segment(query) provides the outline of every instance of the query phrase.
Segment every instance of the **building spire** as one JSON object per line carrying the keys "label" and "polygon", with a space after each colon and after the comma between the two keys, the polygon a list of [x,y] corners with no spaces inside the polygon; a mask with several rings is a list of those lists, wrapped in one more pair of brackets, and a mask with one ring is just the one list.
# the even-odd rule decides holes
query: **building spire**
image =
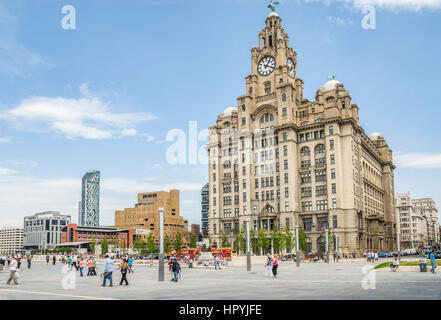
{"label": "building spire", "polygon": [[279,2],[274,2],[273,4],[272,0],[271,1],[271,2],[267,7],[271,9],[273,13],[274,11],[275,13],[276,6],[280,5],[279,4]]}

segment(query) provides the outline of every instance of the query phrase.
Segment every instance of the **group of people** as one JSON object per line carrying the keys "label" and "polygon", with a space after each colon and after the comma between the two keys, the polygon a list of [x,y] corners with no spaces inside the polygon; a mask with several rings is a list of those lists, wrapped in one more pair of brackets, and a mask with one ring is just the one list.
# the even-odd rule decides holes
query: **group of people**
{"label": "group of people", "polygon": [[364,253],[364,257],[367,259],[367,262],[378,262],[378,252],[376,251],[374,252],[370,252]]}
{"label": "group of people", "polygon": [[[120,270],[121,274],[121,280],[119,284],[122,285],[124,282],[126,286],[129,285],[127,278],[127,273],[134,273],[133,265],[134,259],[132,256],[123,256],[120,261],[117,270]],[[109,281],[109,286],[113,288],[113,273],[115,270],[113,259],[107,254],[105,257],[103,273],[101,275],[103,282],[101,286],[105,287],[108,279]]]}
{"label": "group of people", "polygon": [[271,277],[272,276],[276,278],[277,276],[278,262],[277,255],[274,255],[274,257],[271,257],[268,253],[266,258],[265,265],[265,270],[264,275],[267,276]]}

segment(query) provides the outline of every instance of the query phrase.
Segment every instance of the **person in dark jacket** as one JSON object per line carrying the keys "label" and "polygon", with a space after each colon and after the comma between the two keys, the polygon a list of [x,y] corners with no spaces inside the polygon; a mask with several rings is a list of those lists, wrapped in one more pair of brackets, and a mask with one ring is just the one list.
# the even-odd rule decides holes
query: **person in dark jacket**
{"label": "person in dark jacket", "polygon": [[123,259],[121,264],[120,264],[119,268],[121,272],[122,277],[120,283],[120,285],[122,285],[124,281],[127,286],[128,284],[128,282],[126,276],[127,276],[127,272],[129,269],[129,267],[127,259]]}
{"label": "person in dark jacket", "polygon": [[172,270],[174,275],[174,279],[171,279],[173,280],[171,281],[178,282],[178,277],[180,270],[180,266],[176,259],[177,258],[174,258],[172,264]]}

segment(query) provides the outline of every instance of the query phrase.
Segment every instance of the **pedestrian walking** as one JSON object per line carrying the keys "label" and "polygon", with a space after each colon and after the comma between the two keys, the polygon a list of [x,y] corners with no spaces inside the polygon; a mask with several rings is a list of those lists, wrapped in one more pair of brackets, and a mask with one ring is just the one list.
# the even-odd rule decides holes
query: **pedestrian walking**
{"label": "pedestrian walking", "polygon": [[83,271],[85,264],[84,260],[82,259],[84,258],[80,258],[79,265],[80,277],[83,277]]}
{"label": "pedestrian walking", "polygon": [[131,255],[130,258],[128,260],[128,269],[129,273],[134,273],[133,266],[134,259]]}
{"label": "pedestrian walking", "polygon": [[88,271],[87,276],[91,276],[92,275],[93,265],[92,260],[90,257],[87,261],[87,263]]}
{"label": "pedestrian walking", "polygon": [[126,277],[127,276],[127,272],[129,269],[130,271],[129,266],[127,259],[123,259],[118,269],[121,271],[122,279],[121,277],[120,285],[122,285],[124,281],[127,287],[128,284],[128,281]]}
{"label": "pedestrian walking", "polygon": [[217,269],[221,270],[221,260],[220,255],[216,255],[215,260],[215,269]]}
{"label": "pedestrian walking", "polygon": [[56,263],[57,258],[55,254],[54,254],[52,258],[53,262],[53,265],[57,264]]}
{"label": "pedestrian walking", "polygon": [[378,262],[378,256],[379,258],[378,253],[376,250],[374,256],[375,262]]}
{"label": "pedestrian walking", "polygon": [[103,281],[102,286],[105,287],[106,285],[106,280],[109,279],[110,283],[110,287],[113,287],[113,284],[112,275],[114,271],[114,265],[113,260],[108,256],[110,255],[106,255],[105,258],[104,266]]}
{"label": "pedestrian walking", "polygon": [[437,266],[436,261],[435,250],[432,250],[432,253],[430,255],[431,264],[432,266],[431,271],[434,275],[436,273],[435,270]]}
{"label": "pedestrian walking", "polygon": [[265,263],[265,271],[264,275],[267,276],[271,276],[271,272],[272,260],[269,254],[267,254],[267,257]]}
{"label": "pedestrian walking", "polygon": [[174,275],[174,279],[171,280],[178,283],[178,279],[180,271],[180,265],[177,260],[176,258],[173,258],[172,266],[172,270]]}
{"label": "pedestrian walking", "polygon": [[7,281],[8,286],[12,280],[16,286],[17,285],[19,284],[17,278],[18,280],[19,276],[17,272],[19,269],[18,262],[16,258],[15,257],[11,257],[11,263],[5,268],[9,268],[10,271],[10,275]]}
{"label": "pedestrian walking", "polygon": [[274,277],[277,277],[278,262],[277,255],[274,255],[273,265],[272,270],[272,274],[273,272]]}
{"label": "pedestrian walking", "polygon": [[95,276],[97,275],[96,270],[96,261],[93,257],[92,260],[92,275]]}
{"label": "pedestrian walking", "polygon": [[46,259],[47,265],[49,264],[50,256],[48,255],[46,255]]}
{"label": "pedestrian walking", "polygon": [[32,257],[33,256],[29,255],[26,257],[27,263],[28,269],[32,268],[31,267]]}
{"label": "pedestrian walking", "polygon": [[75,267],[76,271],[78,271],[78,267],[79,268],[77,264],[78,260],[77,254],[76,256],[75,254],[72,258],[72,266]]}

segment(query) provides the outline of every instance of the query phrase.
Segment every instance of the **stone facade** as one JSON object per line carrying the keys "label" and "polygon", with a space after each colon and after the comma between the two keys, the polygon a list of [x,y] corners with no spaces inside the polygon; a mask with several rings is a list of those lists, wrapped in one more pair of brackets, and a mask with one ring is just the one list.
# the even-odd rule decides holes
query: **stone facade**
{"label": "stone facade", "polygon": [[419,211],[420,215],[424,216],[427,221],[427,246],[435,246],[439,245],[439,226],[438,211],[435,202],[430,198],[422,198],[420,199],[413,199],[412,202],[414,206],[415,210]]}
{"label": "stone facade", "polygon": [[150,230],[154,237],[156,243],[159,244],[159,215],[158,208],[164,207],[164,234],[168,236],[173,241],[178,230],[181,234],[186,245],[189,241],[188,220],[184,219],[180,214],[179,190],[170,190],[170,192],[162,191],[143,193],[138,193],[138,202],[134,208],[127,208],[123,210],[119,210],[115,211],[115,226],[119,229],[141,229]]}
{"label": "stone facade", "polygon": [[395,249],[394,168],[391,151],[383,137],[377,133],[367,136],[359,123],[358,106],[351,103],[351,96],[342,83],[332,78],[318,90],[314,101],[310,101],[303,96],[303,81],[297,75],[297,54],[289,45],[289,38],[282,27],[279,15],[274,12],[267,17],[265,27],[259,34],[259,46],[251,49],[251,74],[246,77],[246,94],[237,98],[237,107],[229,107],[217,117],[216,125],[209,128],[209,141],[208,145],[210,198],[209,211],[209,234],[213,245],[220,246],[224,234],[233,241],[239,229],[244,228],[245,221],[250,221],[251,230],[265,229],[269,236],[271,227],[288,227],[293,230],[297,224],[305,230],[308,240],[307,251],[314,252],[321,251],[321,237],[325,228],[330,228],[333,235],[339,238],[340,253],[359,256],[366,250],[386,251]]}

